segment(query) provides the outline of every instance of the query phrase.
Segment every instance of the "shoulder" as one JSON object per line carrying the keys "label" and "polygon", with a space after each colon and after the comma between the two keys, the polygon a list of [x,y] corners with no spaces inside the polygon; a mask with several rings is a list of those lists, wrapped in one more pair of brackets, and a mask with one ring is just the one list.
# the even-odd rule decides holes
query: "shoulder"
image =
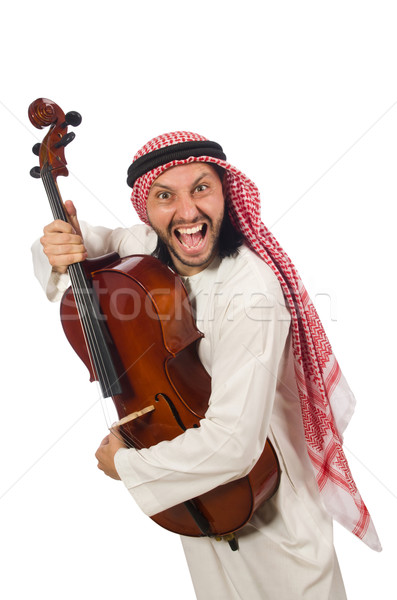
{"label": "shoulder", "polygon": [[[120,234],[120,252],[122,255],[137,254],[148,254],[152,253],[156,246],[157,240],[157,236],[154,231],[150,226],[143,224],[137,224],[125,229],[120,229],[119,236]],[[116,236],[119,230],[115,229]]]}
{"label": "shoulder", "polygon": [[120,227],[113,229],[101,226],[93,226],[85,222],[81,222],[81,228],[85,244],[90,256],[97,256],[104,253],[112,251],[116,251],[122,256],[127,256],[133,254],[150,254],[155,248],[157,241],[157,236],[151,227],[143,224],[137,224],[130,227]]}

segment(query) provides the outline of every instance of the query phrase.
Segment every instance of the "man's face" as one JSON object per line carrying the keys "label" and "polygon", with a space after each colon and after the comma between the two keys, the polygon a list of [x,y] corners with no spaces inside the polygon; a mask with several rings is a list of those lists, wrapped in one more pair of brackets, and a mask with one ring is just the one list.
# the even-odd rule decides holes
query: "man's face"
{"label": "man's face", "polygon": [[217,254],[219,233],[224,214],[224,196],[222,183],[214,168],[207,163],[196,163],[174,167],[166,171],[155,180],[150,190],[147,202],[147,215],[151,225],[159,237],[167,246],[176,269],[180,275],[191,276],[206,268]]}

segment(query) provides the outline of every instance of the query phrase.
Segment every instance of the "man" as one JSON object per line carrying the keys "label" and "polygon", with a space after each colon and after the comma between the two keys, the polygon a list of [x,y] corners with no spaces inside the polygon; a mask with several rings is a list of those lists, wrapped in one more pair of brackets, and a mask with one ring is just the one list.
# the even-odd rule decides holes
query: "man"
{"label": "man", "polygon": [[190,429],[170,442],[163,442],[144,450],[127,449],[115,435],[108,435],[97,450],[98,467],[115,480],[120,477],[145,514],[152,515],[249,473],[262,452],[267,436],[276,449],[282,472],[278,492],[258,509],[248,524],[237,534],[239,550],[233,553],[227,544],[207,537],[182,539],[198,599],[342,600],[346,597],[333,545],[331,514],[373,548],[381,549],[367,510],[352,479],[341,444],[341,436],[352,412],[353,397],[343,378],[313,306],[291,262],[260,219],[259,193],[255,185],[227,161],[220,146],[190,132],[178,132],[157,137],[138,152],[129,170],[128,182],[132,189],[132,201],[144,225],[113,231],[79,224],[73,204],[67,203],[72,225],[56,221],[46,227],[41,242],[34,247],[36,272],[52,301],[59,298],[67,283],[67,265],[116,249],[122,256],[139,253],[153,253],[174,268],[185,282],[194,307],[197,325],[204,334],[199,346],[199,357],[211,376],[212,388],[208,410],[198,429]]}

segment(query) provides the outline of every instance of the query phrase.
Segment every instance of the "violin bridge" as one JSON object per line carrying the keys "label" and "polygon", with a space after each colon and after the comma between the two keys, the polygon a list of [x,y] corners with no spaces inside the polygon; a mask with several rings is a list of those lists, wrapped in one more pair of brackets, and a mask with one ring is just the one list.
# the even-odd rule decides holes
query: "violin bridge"
{"label": "violin bridge", "polygon": [[155,407],[152,405],[150,405],[139,411],[136,411],[130,414],[118,421],[113,424],[112,427],[118,427],[136,419],[146,414],[155,410]]}

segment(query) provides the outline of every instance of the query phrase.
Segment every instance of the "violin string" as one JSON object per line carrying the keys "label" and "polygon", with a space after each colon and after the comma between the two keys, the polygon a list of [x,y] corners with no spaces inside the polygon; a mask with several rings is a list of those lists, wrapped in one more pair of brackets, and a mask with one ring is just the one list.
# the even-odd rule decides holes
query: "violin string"
{"label": "violin string", "polygon": [[[69,271],[76,305],[82,325],[83,333],[86,339],[86,344],[89,351],[88,353],[93,371],[104,383],[106,380],[106,387],[109,387],[109,381],[100,351],[98,342],[91,319],[89,306],[87,300],[87,291],[89,293],[82,282],[78,272],[73,267]],[[93,361],[90,359],[92,354]]]}
{"label": "violin string", "polygon": [[[91,319],[90,314],[94,314],[94,308],[84,276],[80,268],[76,265],[72,265],[68,268],[77,309],[82,325],[83,332],[85,339],[92,368],[107,386],[109,389],[110,383],[106,370],[104,366],[98,343]],[[54,217],[62,220],[66,219],[62,205],[59,192],[50,174],[45,168],[42,174],[43,182],[48,196]],[[93,354],[95,366],[92,364],[91,353]],[[91,306],[89,306],[87,301],[91,301]]]}

